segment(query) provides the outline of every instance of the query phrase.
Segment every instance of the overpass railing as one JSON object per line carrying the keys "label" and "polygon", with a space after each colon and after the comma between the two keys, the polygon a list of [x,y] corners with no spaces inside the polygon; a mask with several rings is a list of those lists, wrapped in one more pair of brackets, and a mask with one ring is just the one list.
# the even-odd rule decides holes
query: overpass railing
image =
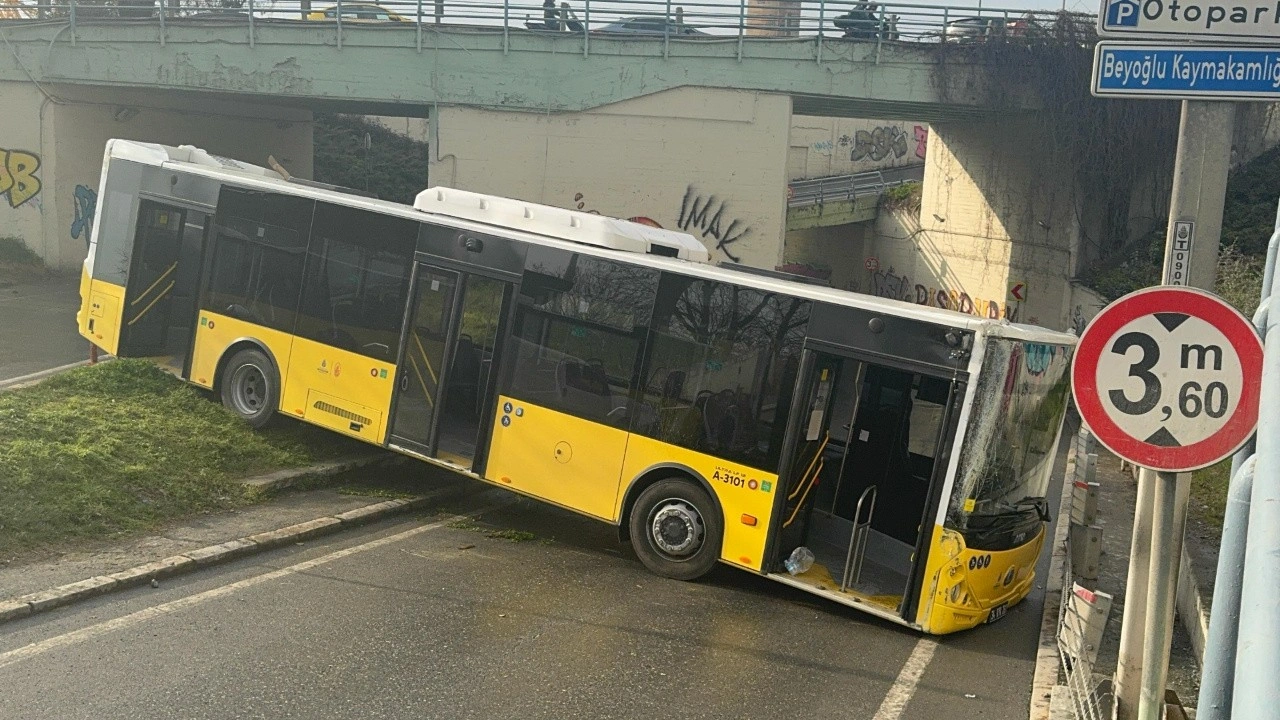
{"label": "overpass railing", "polygon": [[788,184],[788,207],[803,207],[834,202],[847,201],[869,195],[880,195],[890,188],[913,182],[919,182],[923,169],[921,165],[919,173],[911,172],[897,172],[891,177],[887,177],[883,171],[873,171],[854,174],[793,181]]}
{"label": "overpass railing", "polygon": [[739,59],[744,41],[807,41],[815,44],[817,62],[823,62],[823,47],[835,42],[873,43],[877,51],[886,44],[934,44],[1028,43],[1065,40],[1091,46],[1095,17],[1090,14],[1009,7],[963,7],[908,3],[870,3],[853,0],[467,0],[382,0],[378,2],[277,0],[0,0],[0,27],[32,23],[63,23],[71,26],[73,42],[77,26],[115,22],[159,25],[158,42],[165,43],[167,26],[240,25],[248,27],[247,42],[253,44],[257,27],[294,24],[328,28],[340,47],[351,30],[414,33],[420,50],[425,35],[439,31],[501,34],[504,52],[515,35],[573,37],[579,39],[582,53],[589,56],[592,43],[612,43],[631,40],[647,40],[648,53],[660,45],[663,56],[688,43],[737,43]]}

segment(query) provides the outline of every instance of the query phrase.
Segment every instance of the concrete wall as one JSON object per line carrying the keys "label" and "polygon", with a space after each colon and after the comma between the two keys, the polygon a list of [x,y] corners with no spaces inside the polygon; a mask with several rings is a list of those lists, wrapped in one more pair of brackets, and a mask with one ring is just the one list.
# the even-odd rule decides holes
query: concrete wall
{"label": "concrete wall", "polygon": [[792,121],[787,171],[789,179],[805,179],[847,174],[920,164],[925,162],[929,132],[928,125],[918,122],[831,118],[796,115]]}
{"label": "concrete wall", "polygon": [[92,221],[105,142],[113,137],[174,145],[193,144],[215,153],[263,165],[271,154],[293,174],[308,179],[312,172],[312,128],[310,111],[175,97],[160,92],[100,95],[88,92],[59,96],[57,103],[46,98],[25,83],[0,83],[0,148],[17,148],[39,157],[38,193],[16,208],[0,199],[0,235],[17,235],[51,267],[69,269],[79,266],[87,247],[86,225]]}
{"label": "concrete wall", "polygon": [[47,101],[32,84],[0,83],[0,237],[17,237],[36,250],[41,242],[45,206],[53,194],[50,190],[51,175],[46,159],[42,116],[47,111]]}
{"label": "concrete wall", "polygon": [[789,97],[751,92],[681,88],[580,113],[550,115],[493,111],[461,107],[441,108],[438,120],[439,162],[431,168],[431,183],[627,218],[642,218],[661,227],[687,231],[705,242],[715,261],[733,261],[773,269],[780,261],[785,219],[786,160],[790,111]]}

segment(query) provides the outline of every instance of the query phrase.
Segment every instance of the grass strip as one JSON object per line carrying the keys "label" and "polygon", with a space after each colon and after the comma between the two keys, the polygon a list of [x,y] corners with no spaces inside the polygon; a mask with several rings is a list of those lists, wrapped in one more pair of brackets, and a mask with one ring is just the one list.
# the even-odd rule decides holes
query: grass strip
{"label": "grass strip", "polygon": [[1229,458],[1217,464],[1194,472],[1190,489],[1191,501],[1191,511],[1204,522],[1220,530],[1223,524],[1230,474],[1231,459]]}
{"label": "grass strip", "polygon": [[264,430],[254,431],[202,391],[141,360],[120,360],[109,363],[74,369],[29,388],[0,393],[0,553],[0,558],[76,539],[108,539],[153,528],[164,521],[188,515],[244,506],[260,496],[236,481],[263,472],[298,467],[351,454],[364,445],[318,428],[282,418]]}

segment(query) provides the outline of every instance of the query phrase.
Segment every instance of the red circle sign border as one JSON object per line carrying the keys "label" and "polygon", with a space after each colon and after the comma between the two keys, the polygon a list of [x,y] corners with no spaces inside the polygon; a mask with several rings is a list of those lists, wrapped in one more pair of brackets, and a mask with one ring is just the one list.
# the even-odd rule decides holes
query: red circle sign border
{"label": "red circle sign border", "polygon": [[[1119,329],[1137,318],[1159,312],[1181,312],[1200,318],[1217,328],[1231,341],[1244,332],[1252,341],[1250,348],[1241,348],[1232,343],[1241,365],[1244,388],[1257,387],[1261,377],[1263,347],[1254,327],[1243,315],[1212,294],[1195,288],[1158,286],[1133,292],[1119,299],[1103,311],[1087,326],[1078,343],[1072,366],[1072,394],[1083,420],[1101,444],[1119,456],[1143,467],[1166,472],[1186,472],[1209,466],[1232,454],[1252,436],[1257,424],[1260,399],[1259,392],[1243,393],[1235,411],[1225,424],[1211,436],[1193,444],[1174,448],[1156,446],[1130,436],[1107,416],[1097,388],[1096,369],[1107,343]],[[1169,302],[1170,296],[1177,296],[1181,305],[1175,305]]]}

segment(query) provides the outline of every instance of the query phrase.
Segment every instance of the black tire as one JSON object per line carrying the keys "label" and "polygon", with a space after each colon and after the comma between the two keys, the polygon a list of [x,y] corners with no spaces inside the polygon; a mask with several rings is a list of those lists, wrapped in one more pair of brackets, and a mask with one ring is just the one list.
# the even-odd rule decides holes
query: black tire
{"label": "black tire", "polygon": [[697,579],[711,570],[719,558],[723,533],[723,521],[715,504],[704,490],[688,479],[668,478],[659,481],[644,490],[636,500],[630,515],[629,525],[631,542],[638,557],[647,568],[658,575],[685,581]]}
{"label": "black tire", "polygon": [[266,425],[273,417],[279,404],[280,380],[273,365],[264,353],[255,349],[247,349],[238,352],[229,360],[223,369],[219,382],[221,403],[252,427],[260,428]]}

